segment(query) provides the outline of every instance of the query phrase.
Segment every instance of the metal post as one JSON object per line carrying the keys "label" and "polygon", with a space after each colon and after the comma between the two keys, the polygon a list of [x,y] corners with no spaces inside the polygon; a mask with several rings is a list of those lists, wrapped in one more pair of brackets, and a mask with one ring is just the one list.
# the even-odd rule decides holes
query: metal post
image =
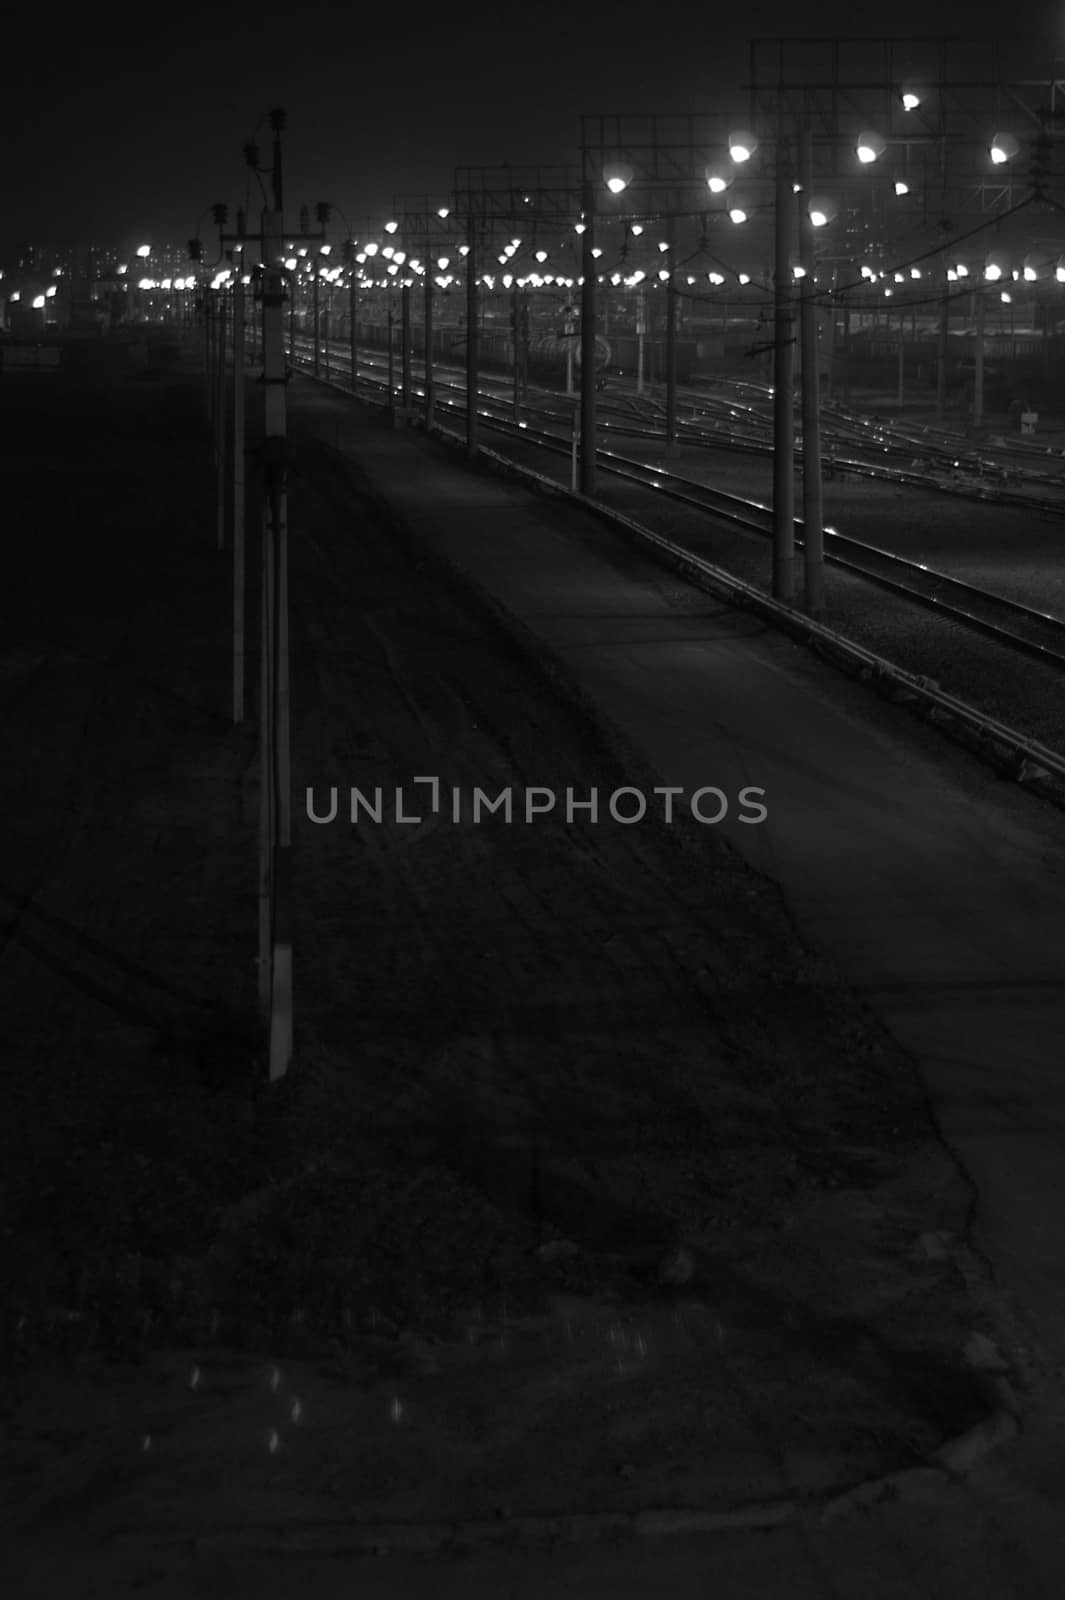
{"label": "metal post", "polygon": [[949,334],[949,312],[950,306],[948,294],[945,290],[941,300],[939,321],[937,367],[936,416],[938,422],[942,423],[945,415],[946,375]]}
{"label": "metal post", "polygon": [[316,259],[314,268],[312,314],[313,326],[313,374],[316,379],[320,374],[320,293],[318,263]]}
{"label": "metal post", "polygon": [[513,368],[512,379],[512,403],[515,422],[519,421],[521,416],[519,345],[519,291],[516,280],[511,289],[511,315]]}
{"label": "metal post", "polygon": [[468,223],[466,269],[466,317],[467,327],[466,360],[467,455],[472,458],[478,454],[477,398],[479,350],[477,271],[477,240],[474,204],[471,196]]}
{"label": "metal post", "polygon": [[666,283],[666,401],[665,431],[666,435],[665,455],[669,458],[676,458],[681,453],[677,434],[677,350],[676,346],[678,301],[676,281],[675,252],[675,225],[671,217],[667,225],[668,253],[668,277]]}
{"label": "metal post", "polygon": [[330,344],[332,332],[332,285],[326,289],[326,303],[323,317],[324,377],[327,382],[330,377]]}
{"label": "metal post", "polygon": [[392,298],[392,279],[390,275],[386,281],[385,292],[386,297],[387,349],[387,365],[388,405],[390,412],[394,407],[394,347],[393,330],[394,318]]}
{"label": "metal post", "polygon": [[410,284],[405,279],[401,286],[401,361],[402,383],[402,404],[405,417],[409,417],[412,397],[411,390],[411,327]]}
{"label": "metal post", "polygon": [[566,351],[566,394],[572,396],[574,393],[574,336],[579,337],[579,333],[575,326],[575,320],[568,300],[564,309],[563,328]]}
{"label": "metal post", "polygon": [[432,265],[432,242],[427,240],[426,249],[423,311],[424,329],[424,420],[427,428],[432,427],[434,402],[433,357],[433,327],[434,291]]}
{"label": "metal post", "polygon": [[905,312],[900,309],[899,318],[898,353],[897,394],[897,403],[899,416],[901,416],[904,404],[905,372]]}
{"label": "metal post", "polygon": [[976,292],[976,331],[974,355],[974,395],[972,420],[974,427],[979,427],[983,424],[984,404],[984,370],[986,301],[982,289]]}
{"label": "metal post", "polygon": [[638,292],[637,298],[636,321],[637,351],[637,394],[641,396],[644,392],[644,377],[646,322],[646,298],[645,291],[641,288]]}
{"label": "metal post", "polygon": [[232,512],[233,536],[233,722],[240,723],[244,716],[245,594],[245,472],[244,451],[245,429],[244,403],[245,329],[245,300],[243,279],[238,272],[234,288],[233,325],[233,489]]}
{"label": "metal post", "polygon": [[356,394],[357,378],[357,266],[355,258],[354,243],[350,248],[349,270],[350,274],[349,287],[349,338],[350,386],[352,395]]}
{"label": "metal post", "polygon": [[223,290],[219,300],[217,382],[215,410],[216,435],[217,503],[217,550],[224,550],[225,534],[226,445],[227,439],[225,393],[226,367],[226,298]]}
{"label": "metal post", "polygon": [[794,536],[794,418],[793,409],[794,353],[790,252],[793,197],[790,163],[783,135],[778,131],[775,215],[774,329],[774,458],[773,491],[774,530],[772,596],[790,605],[793,599]]}
{"label": "metal post", "polygon": [[296,325],[296,286],[298,282],[298,267],[290,279],[289,302],[289,363],[294,365],[295,357]]}
{"label": "metal post", "polygon": [[597,295],[595,245],[595,192],[593,183],[586,179],[583,184],[583,218],[585,229],[582,238],[582,280],[580,344],[581,356],[581,385],[580,398],[581,420],[580,438],[581,492],[588,497],[596,493],[596,454],[597,432],[595,375]]}
{"label": "metal post", "polygon": [[808,127],[801,134],[799,181],[802,187],[799,223],[800,263],[804,270],[801,300],[801,372],[802,394],[804,561],[804,594],[806,611],[813,617],[820,617],[824,608],[824,553],[818,324],[815,277],[816,267],[815,231],[808,212],[813,180],[813,156],[812,135]]}
{"label": "metal post", "polygon": [[258,846],[258,1000],[263,1021],[270,1024],[272,984],[274,867],[276,829],[276,800],[274,778],[275,681],[274,658],[274,548],[268,503],[264,506],[261,524],[261,616],[260,639],[259,756],[260,784]]}
{"label": "metal post", "polygon": [[207,287],[204,292],[204,316],[207,412],[209,423],[214,426],[216,391],[215,364],[215,327],[214,304],[216,291]]}
{"label": "metal post", "polygon": [[280,150],[280,113],[275,113],[274,167],[273,171],[274,209],[263,214],[264,264],[263,304],[265,413],[265,543],[273,552],[272,636],[273,788],[275,825],[272,873],[272,935],[270,953],[270,1018],[269,1073],[271,1082],[285,1075],[291,1062],[293,1023],[291,902],[291,754],[290,749],[286,393],[283,318],[286,279],[278,264],[283,238]]}

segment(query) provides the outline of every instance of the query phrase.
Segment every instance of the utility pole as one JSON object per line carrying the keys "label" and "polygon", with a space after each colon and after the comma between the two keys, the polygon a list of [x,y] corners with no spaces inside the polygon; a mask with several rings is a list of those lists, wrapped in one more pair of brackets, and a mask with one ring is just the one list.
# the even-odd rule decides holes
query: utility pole
{"label": "utility pole", "polygon": [[232,523],[233,527],[233,722],[238,725],[244,717],[245,593],[245,421],[244,409],[245,361],[245,299],[242,256],[234,285],[233,306],[233,477]]}
{"label": "utility pole", "polygon": [[519,421],[521,416],[520,373],[519,347],[520,331],[519,289],[515,278],[511,290],[511,318],[513,363],[512,386],[512,402],[515,421]]}
{"label": "utility pole", "polygon": [[219,291],[219,308],[217,332],[217,357],[215,413],[216,441],[215,450],[217,477],[217,547],[219,551],[224,549],[225,533],[226,446],[227,442],[225,391],[226,366],[226,293],[224,289]]}
{"label": "utility pole", "polygon": [[[410,283],[405,277],[401,286],[401,349],[402,403],[404,420],[409,419],[411,408],[411,308]],[[403,264],[405,270],[409,264],[406,252]]]}
{"label": "utility pole", "polygon": [[666,457],[672,459],[680,455],[680,449],[677,434],[677,307],[678,303],[675,261],[675,221],[670,217],[667,224],[668,260],[668,275],[666,286],[666,413],[665,423],[666,439],[665,451]]}
{"label": "utility pole", "polygon": [[941,300],[939,319],[937,371],[936,408],[937,421],[942,424],[945,414],[946,377],[949,336],[949,316],[950,304],[948,294],[945,289]]}
{"label": "utility pole", "polygon": [[479,348],[477,271],[477,236],[474,198],[471,193],[469,201],[466,266],[466,317],[467,327],[466,360],[467,452],[468,458],[473,459],[478,453],[477,401]]}
{"label": "utility pole", "polygon": [[905,378],[905,312],[900,306],[899,319],[898,351],[897,396],[897,406],[900,420],[904,404]]}
{"label": "utility pole", "polygon": [[813,180],[813,148],[811,130],[805,126],[800,137],[799,181],[801,185],[801,200],[799,221],[800,263],[803,269],[801,300],[801,373],[802,395],[804,559],[805,607],[810,616],[820,617],[824,609],[824,551],[817,310],[815,277],[816,267],[815,233],[809,210]]}
{"label": "utility pole", "polygon": [[644,392],[644,371],[646,328],[646,295],[642,286],[638,291],[637,297],[636,320],[637,352],[637,394],[641,396]]}
{"label": "utility pole", "polygon": [[984,404],[984,361],[986,301],[982,288],[976,291],[976,333],[974,353],[974,396],[972,422],[974,427],[979,427],[983,424]]}
{"label": "utility pole", "polygon": [[793,602],[794,534],[794,416],[793,409],[794,353],[790,251],[793,202],[792,175],[781,121],[777,139],[774,296],[774,458],[773,491],[774,532],[772,582],[773,597],[789,605]]}
{"label": "utility pole", "polygon": [[273,1082],[287,1073],[292,1057],[293,997],[291,907],[291,758],[290,753],[286,367],[282,329],[286,287],[281,258],[284,239],[281,140],[285,114],[279,108],[270,112],[273,132],[272,209],[263,211],[263,340],[265,409],[264,600],[264,634],[270,642],[263,655],[267,670],[266,697],[262,710],[263,733],[268,722],[272,724],[271,751],[273,769],[263,772],[270,803],[272,859],[268,870],[270,925],[260,947],[268,944],[267,971],[269,986],[269,1078]]}
{"label": "utility pole", "polygon": [[387,332],[387,366],[388,398],[387,403],[390,414],[394,411],[395,400],[394,367],[394,347],[393,328],[394,320],[392,290],[392,276],[388,275],[385,287]]}
{"label": "utility pole", "polygon": [[424,419],[427,430],[432,426],[434,401],[434,354],[433,350],[434,334],[433,323],[434,299],[432,241],[427,238],[425,253],[424,293],[423,310],[424,332]]}
{"label": "utility pole", "polygon": [[203,322],[207,416],[209,424],[213,426],[214,404],[213,332],[213,300],[214,292],[210,286],[205,285],[203,293]]}
{"label": "utility pole", "polygon": [[357,266],[354,239],[348,239],[345,250],[349,273],[349,339],[350,387],[352,395],[356,393],[357,379]]}
{"label": "utility pole", "polygon": [[316,257],[314,266],[312,311],[314,348],[313,352],[313,374],[316,379],[320,374],[320,289],[319,278],[320,262]]}
{"label": "utility pole", "polygon": [[582,494],[593,497],[597,488],[596,454],[597,433],[595,371],[597,297],[595,245],[595,190],[592,181],[585,178],[582,187],[583,209],[581,314],[580,345],[581,354],[580,433],[580,486]]}

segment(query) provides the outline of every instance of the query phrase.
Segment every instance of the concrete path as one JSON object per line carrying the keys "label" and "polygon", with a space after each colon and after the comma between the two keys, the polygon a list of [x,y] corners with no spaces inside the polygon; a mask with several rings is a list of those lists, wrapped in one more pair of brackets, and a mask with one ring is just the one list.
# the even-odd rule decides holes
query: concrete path
{"label": "concrete path", "polygon": [[[1019,1318],[1046,1389],[1030,1484],[1010,1492],[1050,1537],[1037,1500],[1065,1505],[1065,1436],[1057,1380],[1065,1370],[1065,859],[1061,814],[1011,786],[901,710],[889,707],[771,629],[662,571],[588,513],[466,467],[459,455],[416,433],[341,423],[338,437],[382,500],[436,553],[454,563],[538,638],[666,783],[690,791],[713,784],[732,797],[746,784],[765,789],[768,821],[755,827],[727,818],[718,827],[751,862],[779,882],[802,936],[824,949],[918,1062],[943,1133],[977,1186],[976,1237]],[[327,417],[330,442],[344,402],[297,385],[293,412],[306,428]]]}

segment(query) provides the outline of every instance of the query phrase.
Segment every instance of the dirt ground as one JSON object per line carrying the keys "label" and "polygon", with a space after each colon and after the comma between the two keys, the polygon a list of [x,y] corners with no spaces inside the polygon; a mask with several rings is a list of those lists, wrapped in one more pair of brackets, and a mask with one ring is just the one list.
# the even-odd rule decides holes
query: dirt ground
{"label": "dirt ground", "polygon": [[939,1145],[913,1068],[822,959],[801,946],[775,890],[704,827],[472,820],[315,825],[305,814],[305,790],[394,788],[431,773],[451,788],[654,786],[449,572],[431,566],[321,441],[296,433],[291,497],[297,1002],[296,1064],[268,1091],[255,1008],[255,726],[228,719],[230,554],[216,551],[210,451],[195,368],[152,368],[123,380],[11,374],[0,382],[8,530],[0,704],[8,760],[0,773],[0,1013],[3,1037],[0,1473],[28,1571],[54,1540],[146,1539],[164,1523],[180,1537],[329,1516],[358,1526],[807,1498],[926,1458],[987,1410],[961,1348],[997,1314],[963,1241],[970,1193]]}

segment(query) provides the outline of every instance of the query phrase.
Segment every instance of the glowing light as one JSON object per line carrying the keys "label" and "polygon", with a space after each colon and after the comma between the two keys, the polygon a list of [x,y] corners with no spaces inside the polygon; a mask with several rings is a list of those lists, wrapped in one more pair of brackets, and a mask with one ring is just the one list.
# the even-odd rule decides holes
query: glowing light
{"label": "glowing light", "polygon": [[34,309],[43,309],[46,303],[44,295],[38,295],[33,300],[32,305]]}
{"label": "glowing light", "polygon": [[916,109],[921,103],[919,95],[912,91],[904,91],[901,95],[901,102],[904,108],[909,111]]}
{"label": "glowing light", "polygon": [[875,130],[866,130],[860,135],[855,148],[858,159],[862,164],[872,164],[883,154],[886,147],[885,141]]}
{"label": "glowing light", "polygon": [[745,130],[738,130],[729,135],[729,153],[732,160],[739,164],[749,161],[757,149],[757,140],[753,134]]}
{"label": "glowing light", "polygon": [[739,225],[743,223],[747,220],[747,215],[746,211],[739,207],[735,207],[729,210],[729,218],[735,225]]}
{"label": "glowing light", "polygon": [[450,213],[449,208],[445,207],[442,207],[437,210],[437,216],[441,219],[446,219]]}
{"label": "glowing light", "polygon": [[384,224],[384,231],[390,234],[394,234],[398,229],[399,223],[393,220],[390,220]]}
{"label": "glowing light", "polygon": [[643,232],[643,226],[638,223],[633,223],[631,230],[634,236],[640,236]]}
{"label": "glowing light", "polygon": [[749,275],[745,273],[740,273],[738,276],[738,281],[740,285],[747,285],[751,282]]}
{"label": "glowing light", "polygon": [[894,190],[897,197],[903,196],[909,193],[909,188],[908,184],[901,180],[895,180]]}
{"label": "glowing light", "polygon": [[615,195],[621,194],[632,182],[635,174],[631,166],[624,164],[613,164],[604,169],[604,180],[609,191]]}
{"label": "glowing light", "polygon": [[136,253],[138,257],[146,258],[151,254],[151,246],[146,244],[137,248]]}
{"label": "glowing light", "polygon": [[706,183],[710,192],[717,194],[725,192],[729,185],[729,179],[721,173],[707,167],[705,174]]}
{"label": "glowing light", "polygon": [[1020,146],[1018,140],[1011,132],[1001,132],[994,135],[989,148],[990,160],[997,165],[1004,164],[1015,157],[1019,152]]}

